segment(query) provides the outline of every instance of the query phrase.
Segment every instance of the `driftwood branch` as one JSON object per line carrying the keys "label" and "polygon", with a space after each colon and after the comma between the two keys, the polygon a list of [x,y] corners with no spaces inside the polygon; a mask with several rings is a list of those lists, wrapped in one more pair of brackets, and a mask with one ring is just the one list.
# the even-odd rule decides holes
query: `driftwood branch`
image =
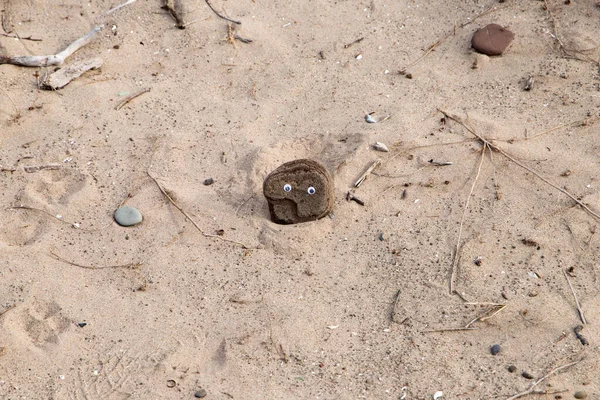
{"label": "driftwood branch", "polygon": [[76,62],[49,75],[40,82],[40,88],[48,90],[56,90],[62,88],[68,84],[73,80],[77,78],[90,69],[98,69],[102,64],[102,59],[98,58],[94,58]]}
{"label": "driftwood branch", "polygon": [[60,65],[71,55],[82,47],[91,42],[98,32],[102,29],[103,25],[98,25],[93,28],[83,36],[73,42],[62,51],[54,55],[40,56],[4,56],[0,55],[0,64],[10,64],[29,67],[45,67],[55,65]]}

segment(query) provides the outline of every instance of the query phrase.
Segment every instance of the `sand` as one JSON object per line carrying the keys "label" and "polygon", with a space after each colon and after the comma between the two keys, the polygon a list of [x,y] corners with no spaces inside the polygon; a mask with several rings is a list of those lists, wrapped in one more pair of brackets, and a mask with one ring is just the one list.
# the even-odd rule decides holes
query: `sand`
{"label": "sand", "polygon": [[[521,376],[524,371],[538,379],[561,366],[533,389],[561,394],[523,396],[532,399],[573,398],[575,391],[585,391],[590,399],[600,399],[599,364],[600,276],[598,219],[556,188],[566,190],[593,212],[600,213],[600,69],[600,10],[595,1],[539,1],[260,1],[212,1],[216,10],[242,22],[234,31],[201,0],[183,0],[186,29],[179,29],[159,1],[139,0],[103,17],[118,1],[4,0],[2,14],[7,36],[0,36],[1,55],[53,55],[100,23],[106,25],[96,38],[65,61],[67,65],[100,56],[103,64],[57,91],[38,90],[38,82],[55,69],[0,65],[0,313],[0,399],[191,399],[202,387],[208,399],[429,399],[442,390],[445,399],[507,398],[529,389],[534,382]],[[333,218],[287,226],[272,224],[262,189],[263,178],[283,162],[308,157],[324,163],[335,177],[336,197]],[[479,56],[469,47],[473,32],[492,22],[515,32],[513,45],[500,57]],[[131,229],[118,226],[111,217],[120,204],[138,208],[144,221]],[[355,181],[376,159],[382,162],[354,193],[365,205],[345,200]],[[464,126],[440,113],[440,108],[498,147],[490,151]],[[578,338],[573,329],[582,324],[573,292],[587,321]],[[116,110],[120,101],[144,89],[150,89]],[[375,152],[374,142],[386,143],[391,152]],[[503,349],[493,357],[489,348],[496,343]],[[236,35],[253,41],[226,40]],[[368,112],[378,123],[365,123]],[[522,89],[531,76],[533,88]]]}

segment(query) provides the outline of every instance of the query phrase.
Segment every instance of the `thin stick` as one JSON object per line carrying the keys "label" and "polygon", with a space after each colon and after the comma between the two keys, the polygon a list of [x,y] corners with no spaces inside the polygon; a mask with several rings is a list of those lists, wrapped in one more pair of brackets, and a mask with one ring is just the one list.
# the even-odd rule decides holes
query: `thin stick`
{"label": "thin stick", "polygon": [[84,231],[89,232],[93,232],[104,229],[113,224],[112,222],[102,227],[94,229],[90,229],[80,228],[79,223],[67,221],[63,219],[61,215],[57,214],[52,214],[52,213],[42,209],[27,206],[23,205],[16,206],[11,206],[6,209],[28,210],[40,212],[60,221],[61,222],[71,225],[71,227]]}
{"label": "thin stick", "polygon": [[600,221],[600,214],[593,211],[587,206],[573,195],[567,191],[552,183],[536,171],[529,167],[523,164],[501,148],[475,132],[474,129],[465,124],[459,117],[453,116],[442,110],[438,110],[448,118],[451,119],[460,124],[483,143],[493,150],[498,152],[517,165],[531,173],[547,184],[569,197],[584,209],[588,213]]}
{"label": "thin stick", "polygon": [[16,38],[20,40],[38,41],[42,41],[42,39],[38,38],[34,38],[30,36],[28,37],[23,37],[15,35],[15,36],[5,33],[0,33],[0,37],[1,36],[12,38]]}
{"label": "thin stick", "polygon": [[468,323],[465,327],[468,328],[474,323],[477,322],[482,322],[487,320],[491,318],[503,310],[508,305],[504,304],[498,304],[494,306],[498,308],[497,309],[493,311],[489,311],[480,316],[479,316]]}
{"label": "thin stick", "polygon": [[[547,0],[543,0],[544,6],[551,21],[553,26],[553,33],[550,33],[550,35],[558,44],[560,50],[565,58],[569,58],[574,59],[581,61],[585,61],[592,62],[596,64],[600,64],[600,62],[584,55],[583,55],[581,51],[574,49],[568,49],[564,44],[560,38],[558,28],[558,24],[554,15],[548,4]],[[573,54],[571,52],[581,54],[578,56]]]}
{"label": "thin stick", "polygon": [[589,117],[583,120],[574,121],[556,126],[552,128],[546,130],[524,138],[500,139],[495,139],[490,138],[489,140],[495,140],[505,142],[514,143],[512,142],[528,141],[550,133],[562,128],[567,127],[572,127],[585,126],[590,125],[600,119],[600,117],[596,117],[592,118]]}
{"label": "thin stick", "polygon": [[254,194],[253,194],[240,204],[236,210],[235,215],[236,217],[238,214],[238,213],[243,206],[254,197]]}
{"label": "thin stick", "polygon": [[532,383],[529,389],[523,392],[514,395],[505,400],[514,400],[527,395],[535,392],[534,388],[540,383],[545,380],[550,376],[560,371],[576,364],[582,360],[580,360],[573,362],[553,369],[541,378]]}
{"label": "thin stick", "polygon": [[454,328],[438,329],[421,331],[421,333],[432,333],[445,332],[464,331],[479,330],[474,328],[468,327],[460,327],[458,328]]}
{"label": "thin stick", "polygon": [[400,324],[405,321],[399,321],[396,317],[396,312],[400,299],[401,290],[398,290],[396,294],[394,304],[392,309],[391,318],[392,322],[398,323]]}
{"label": "thin stick", "polygon": [[0,313],[0,317],[4,315],[7,312],[13,308],[17,306],[14,304],[13,304],[9,306],[2,311]]}
{"label": "thin stick", "polygon": [[97,270],[97,269],[120,268],[129,268],[133,269],[138,267],[142,265],[142,262],[132,263],[121,265],[97,266],[87,265],[76,263],[72,261],[66,259],[62,257],[52,250],[49,250],[49,252],[54,258],[58,260],[69,264],[75,266],[86,269],[92,269]]}
{"label": "thin stick", "polygon": [[450,294],[456,293],[454,283],[456,275],[457,263],[459,255],[460,245],[462,235],[462,231],[464,222],[468,209],[469,203],[479,176],[485,155],[486,145],[484,145],[481,152],[481,156],[477,172],[466,201],[462,216],[460,222],[458,236],[453,259],[451,273],[449,287],[450,285]]}
{"label": "thin stick", "polygon": [[581,320],[584,325],[588,324],[587,323],[580,305],[578,298],[569,278],[567,272],[563,269],[563,273],[567,281],[571,291],[575,300],[576,306]]}
{"label": "thin stick", "polygon": [[355,187],[357,188],[364,182],[368,175],[370,175],[374,169],[378,167],[381,163],[378,159],[377,161],[373,162],[368,168],[354,184]]}
{"label": "thin stick", "polygon": [[205,0],[206,3],[217,16],[225,20],[236,24],[241,25],[241,22],[236,20],[234,20],[225,16],[224,16],[217,11],[213,6],[210,1],[211,0]]}
{"label": "thin stick", "polygon": [[10,64],[29,67],[45,67],[53,65],[61,65],[65,60],[67,58],[82,47],[88,44],[102,28],[104,25],[97,25],[82,37],[76,40],[62,51],[54,55],[42,56],[0,56],[0,64]]}
{"label": "thin stick", "polygon": [[[455,35],[457,27],[455,23],[452,31],[451,31],[436,42],[428,47],[424,54],[420,56],[417,60],[409,64],[401,70],[401,74],[407,72],[407,69],[412,67],[428,56],[433,50],[451,36]],[[482,12],[481,13],[458,26],[459,28],[463,28],[468,25],[472,23],[477,19],[492,12],[502,9],[507,7],[490,7],[490,8]]]}
{"label": "thin stick", "polygon": [[456,30],[455,27],[453,30],[441,38],[436,42],[428,47],[428,49],[417,59],[403,68],[400,72],[402,74],[406,73],[408,69],[419,63],[419,62],[425,58],[438,46],[449,37],[454,35]]}
{"label": "thin stick", "polygon": [[109,15],[123,7],[133,3],[137,0],[129,0],[124,3],[114,7],[103,14],[102,16],[106,16]]}
{"label": "thin stick", "polygon": [[115,107],[115,110],[119,110],[134,99],[140,96],[145,93],[149,92],[152,90],[149,88],[145,88],[141,90],[140,90],[129,96],[120,101]]}
{"label": "thin stick", "polygon": [[245,249],[252,249],[243,243],[222,237],[222,236],[211,234],[205,233],[199,225],[193,220],[189,214],[182,209],[171,197],[154,177],[147,171],[147,175],[152,179],[157,186],[161,192],[169,201],[169,202],[183,214],[187,220],[191,222],[194,226],[204,237],[208,237],[218,239],[227,242],[233,243],[241,246]]}

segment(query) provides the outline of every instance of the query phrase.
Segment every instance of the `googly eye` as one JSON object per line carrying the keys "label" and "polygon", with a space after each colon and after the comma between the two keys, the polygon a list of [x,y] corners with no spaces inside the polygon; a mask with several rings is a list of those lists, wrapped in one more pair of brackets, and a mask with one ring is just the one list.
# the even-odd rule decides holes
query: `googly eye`
{"label": "googly eye", "polygon": [[312,186],[308,188],[307,191],[308,194],[311,195],[315,194],[316,191],[314,187],[312,187]]}
{"label": "googly eye", "polygon": [[290,184],[285,184],[283,188],[284,191],[287,192],[291,192],[292,188]]}

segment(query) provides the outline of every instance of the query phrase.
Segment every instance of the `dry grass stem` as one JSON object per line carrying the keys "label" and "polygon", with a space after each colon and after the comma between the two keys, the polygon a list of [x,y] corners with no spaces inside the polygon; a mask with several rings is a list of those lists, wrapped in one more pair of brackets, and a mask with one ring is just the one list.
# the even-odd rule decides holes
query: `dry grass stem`
{"label": "dry grass stem", "polygon": [[188,221],[192,223],[197,230],[205,237],[213,238],[218,239],[222,241],[231,243],[239,245],[245,249],[252,249],[252,247],[240,242],[234,240],[228,239],[218,235],[205,233],[202,229],[188,213],[179,206],[165,190],[155,178],[147,171],[148,176],[152,179],[162,193],[172,205],[180,211]]}
{"label": "dry grass stem", "polygon": [[455,248],[451,271],[450,281],[449,285],[451,294],[456,293],[455,286],[455,281],[457,269],[457,265],[459,257],[460,245],[462,234],[463,227],[465,218],[468,210],[469,204],[471,198],[476,184],[480,174],[487,146],[485,145],[482,147],[480,160],[475,178],[472,185],[464,207],[463,213],[460,222],[457,241]]}
{"label": "dry grass stem", "polygon": [[501,148],[480,135],[471,127],[466,124],[458,117],[452,115],[442,110],[438,110],[448,118],[458,123],[479,139],[483,144],[488,146],[490,149],[498,152],[511,161],[520,167],[526,170],[534,175],[545,183],[569,197],[585,210],[589,214],[600,221],[600,215],[592,210],[586,205],[569,192],[562,188],[554,184],[545,178],[538,172],[520,162],[514,157]]}
{"label": "dry grass stem", "polygon": [[98,266],[89,265],[81,264],[71,261],[62,257],[52,250],[49,250],[49,253],[56,259],[71,265],[86,269],[90,269],[99,270],[97,269],[128,268],[133,269],[142,265],[142,262],[131,263],[120,265]]}
{"label": "dry grass stem", "polygon": [[122,100],[115,106],[115,110],[119,110],[134,99],[146,93],[151,91],[151,89],[149,88],[144,88],[128,96]]}
{"label": "dry grass stem", "polygon": [[[506,308],[507,304],[494,304],[493,308],[485,313],[469,322],[465,327],[468,328],[474,323],[477,322],[482,322],[487,320],[493,317],[500,312],[505,308]],[[474,303],[468,303],[471,304],[476,304]]]}
{"label": "dry grass stem", "polygon": [[[450,32],[428,47],[422,55],[417,59],[403,68],[400,72],[401,74],[405,74],[409,68],[413,67],[425,58],[450,36],[456,35],[457,25],[455,24]],[[493,6],[465,22],[459,25],[458,24],[458,28],[463,28],[469,25],[479,18],[489,14],[507,7],[499,7]]]}
{"label": "dry grass stem", "polygon": [[[552,375],[560,371],[577,364],[582,360],[580,360],[573,362],[567,364],[553,369],[541,378],[533,382],[528,390],[514,395],[505,400],[514,400],[530,394],[536,393],[535,388],[538,384],[542,382]],[[546,392],[541,392],[544,393]]]}
{"label": "dry grass stem", "polygon": [[0,313],[0,317],[2,316],[10,310],[15,307],[17,306],[14,304],[11,305],[7,307],[3,310]]}
{"label": "dry grass stem", "polygon": [[378,160],[373,162],[361,176],[354,184],[354,187],[357,188],[366,180],[366,178],[382,163]]}
{"label": "dry grass stem", "polygon": [[567,281],[571,291],[575,300],[576,306],[581,320],[583,324],[587,324],[585,317],[579,302],[578,298],[569,278],[567,272],[563,270],[563,273]]}
{"label": "dry grass stem", "polygon": [[456,328],[447,328],[428,330],[421,331],[421,333],[434,333],[447,332],[464,331],[468,331],[477,330],[479,329],[468,327],[460,327]]}

